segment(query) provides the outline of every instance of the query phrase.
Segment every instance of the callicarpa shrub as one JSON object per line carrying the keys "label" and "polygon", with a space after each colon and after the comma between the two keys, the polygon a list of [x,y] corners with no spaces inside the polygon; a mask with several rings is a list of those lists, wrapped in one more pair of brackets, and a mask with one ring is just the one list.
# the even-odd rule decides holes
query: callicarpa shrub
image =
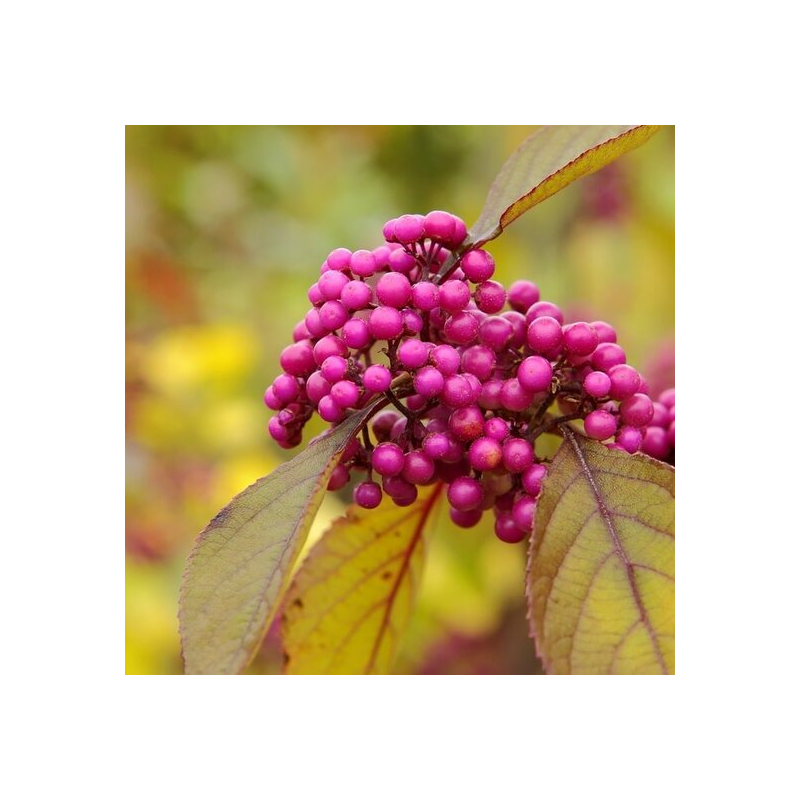
{"label": "callicarpa shrub", "polygon": [[[652,396],[643,375],[631,364],[612,324],[601,319],[566,323],[561,308],[543,298],[535,282],[521,279],[507,287],[495,279],[495,260],[485,246],[523,213],[579,177],[596,170],[650,138],[659,126],[546,126],[537,130],[504,165],[491,189],[482,214],[470,231],[459,216],[440,210],[391,218],[366,249],[336,248],[328,254],[308,292],[309,308],[280,355],[280,372],[265,391],[269,435],[284,449],[300,448],[298,454],[234,498],[204,529],[189,557],[178,611],[186,673],[237,673],[247,668],[271,627],[282,643],[286,673],[391,673],[410,618],[422,573],[427,539],[439,529],[491,529],[503,543],[529,543],[524,585],[530,634],[546,673],[674,673],[674,517],[675,389]],[[334,522],[297,568],[300,554],[325,491],[341,491],[350,483],[353,502],[344,517]],[[329,428],[301,446],[304,425],[317,414]],[[556,453],[542,447],[545,434],[562,438]]]}
{"label": "callicarpa shrub", "polygon": [[307,290],[311,308],[294,328],[293,341],[280,355],[282,372],[265,392],[264,403],[276,413],[269,421],[269,433],[282,448],[299,446],[304,425],[315,412],[333,427],[380,397],[379,412],[346,447],[326,486],[338,491],[357,475],[352,500],[364,509],[376,508],[385,493],[396,506],[409,506],[418,499],[418,487],[444,482],[451,520],[465,529],[476,525],[487,510],[494,514],[494,532],[503,542],[521,543],[531,532],[547,463],[536,453],[537,438],[572,420],[581,420],[587,436],[615,449],[674,460],[674,388],[652,401],[645,379],[629,364],[612,325],[603,321],[565,323],[560,307],[541,298],[537,284],[521,279],[507,288],[493,279],[496,265],[491,254],[481,247],[458,252],[468,232],[462,219],[439,210],[390,219],[383,228],[385,243],[371,250],[334,249],[320,266],[320,278]]}

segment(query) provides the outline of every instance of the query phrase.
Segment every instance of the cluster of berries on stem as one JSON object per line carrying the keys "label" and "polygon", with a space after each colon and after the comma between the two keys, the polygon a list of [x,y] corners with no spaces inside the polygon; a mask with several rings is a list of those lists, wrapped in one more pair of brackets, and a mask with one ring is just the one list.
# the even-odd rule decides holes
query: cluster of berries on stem
{"label": "cluster of berries on stem", "polygon": [[614,448],[674,461],[674,389],[663,393],[654,404],[641,375],[629,365],[612,326],[601,321],[566,324],[557,305],[541,300],[536,284],[518,280],[507,289],[494,279],[495,261],[485,249],[463,247],[467,232],[463,221],[447,212],[433,211],[426,215],[407,215],[388,221],[383,230],[386,243],[373,250],[336,249],[328,255],[307,295],[312,306],[293,332],[294,343],[284,349],[279,360],[283,371],[265,392],[264,403],[276,413],[269,422],[269,433],[280,446],[290,448],[300,444],[303,428],[314,412],[334,427],[356,410],[375,402],[376,413],[346,448],[329,481],[329,490],[343,489],[354,471],[362,475],[352,494],[360,507],[377,508],[385,493],[399,507],[414,503],[420,485],[445,482],[452,521],[466,529],[477,524],[486,510],[494,511],[496,535],[505,542],[520,542],[532,530],[537,501],[548,462],[536,454],[536,439],[571,421],[582,421],[585,434]]}

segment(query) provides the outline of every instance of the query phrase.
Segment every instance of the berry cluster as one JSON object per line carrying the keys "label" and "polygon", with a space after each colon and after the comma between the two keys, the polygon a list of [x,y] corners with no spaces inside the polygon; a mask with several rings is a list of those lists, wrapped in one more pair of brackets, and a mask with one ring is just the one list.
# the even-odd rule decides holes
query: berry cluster
{"label": "berry cluster", "polygon": [[294,330],[294,343],[283,350],[280,361],[283,372],[265,392],[265,405],[278,412],[269,422],[269,432],[282,448],[299,445],[303,426],[314,412],[333,426],[381,395],[371,426],[350,442],[332,475],[328,489],[339,490],[349,481],[352,469],[366,474],[354,491],[354,502],[365,508],[376,508],[385,492],[398,506],[410,505],[417,498],[417,486],[445,482],[452,520],[463,528],[476,525],[485,510],[494,509],[496,535],[505,542],[520,542],[532,529],[536,503],[546,471],[546,460],[536,456],[536,438],[571,420],[582,420],[586,435],[633,454],[639,450],[663,459],[674,444],[674,391],[653,404],[641,375],[628,364],[613,327],[602,321],[566,324],[557,305],[541,300],[536,284],[516,281],[507,290],[492,278],[496,264],[486,250],[462,248],[467,228],[459,218],[439,210],[425,215],[406,215],[387,223],[382,232],[387,243],[373,250],[338,249],[329,254],[308,294],[312,307]]}

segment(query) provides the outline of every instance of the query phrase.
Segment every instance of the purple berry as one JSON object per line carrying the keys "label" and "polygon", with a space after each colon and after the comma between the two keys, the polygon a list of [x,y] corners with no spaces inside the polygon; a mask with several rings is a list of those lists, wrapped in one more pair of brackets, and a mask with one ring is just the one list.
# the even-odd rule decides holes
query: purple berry
{"label": "purple berry", "polygon": [[402,476],[405,480],[412,484],[423,485],[432,479],[435,470],[435,466],[431,457],[424,452],[419,450],[413,450],[405,455]]}
{"label": "purple berry", "polygon": [[621,402],[619,407],[620,415],[623,423],[637,428],[645,427],[651,423],[654,415],[654,407],[651,399],[646,394],[636,393]]}
{"label": "purple berry", "polygon": [[675,388],[671,388],[665,390],[661,392],[657,400],[664,405],[668,409],[674,407],[675,403]]}
{"label": "purple berry", "polygon": [[414,370],[426,364],[431,347],[429,343],[421,341],[417,339],[406,339],[401,342],[398,348],[397,355],[403,366],[410,370]]}
{"label": "purple berry", "polygon": [[653,417],[649,424],[658,427],[667,428],[670,421],[669,416],[669,412],[666,406],[660,402],[657,401],[653,403],[654,410]]}
{"label": "purple berry", "polygon": [[523,540],[528,532],[516,526],[513,517],[509,514],[504,514],[496,519],[494,528],[496,536],[502,541],[511,544],[517,543]]}
{"label": "purple berry", "polygon": [[[312,284],[307,293],[307,296],[310,303],[315,306],[321,304],[325,300],[318,284],[317,283]],[[341,273],[336,273],[332,273],[341,275]]]}
{"label": "purple berry", "polygon": [[342,339],[334,335],[327,335],[318,340],[313,349],[313,359],[318,366],[321,366],[327,358],[334,355],[338,355],[344,358],[349,354],[348,349]]}
{"label": "purple berry", "polygon": [[504,467],[511,473],[521,473],[528,469],[533,463],[534,450],[530,443],[526,440],[521,438],[509,438],[504,442],[502,450],[503,462]]}
{"label": "purple berry", "polygon": [[459,408],[453,411],[448,420],[448,426],[451,433],[455,439],[464,442],[468,442],[480,437],[483,431],[484,419],[481,410],[476,406],[469,405],[465,407]]}
{"label": "purple berry", "polygon": [[389,257],[389,267],[393,273],[409,274],[416,264],[414,256],[401,249],[393,251]]}
{"label": "purple berry", "polygon": [[607,323],[603,321],[597,321],[590,323],[598,335],[599,343],[615,343],[617,340],[617,334],[615,329]]}
{"label": "purple berry", "polygon": [[381,393],[386,391],[390,387],[392,378],[390,370],[386,367],[382,365],[372,365],[365,370],[362,379],[363,385],[368,391],[376,393]]}
{"label": "purple berry", "polygon": [[633,368],[625,364],[621,364],[612,367],[608,372],[611,382],[611,386],[609,396],[616,400],[623,400],[631,396],[639,390],[641,382],[641,378],[638,372]]}
{"label": "purple berry", "polygon": [[371,341],[371,336],[366,322],[362,319],[358,318],[354,318],[345,323],[341,332],[341,337],[346,345],[354,349],[361,349],[367,346]]}
{"label": "purple berry", "polygon": [[383,476],[395,476],[400,474],[404,466],[404,454],[401,448],[392,442],[383,442],[374,448],[371,461],[373,469],[379,474]]}
{"label": "purple berry", "polygon": [[401,314],[396,308],[385,306],[380,306],[371,311],[368,322],[368,326],[371,334],[374,338],[388,340],[396,338],[403,332],[403,320]]}
{"label": "purple berry", "polygon": [[318,407],[318,412],[321,418],[327,422],[331,423],[335,423],[344,419],[345,413],[344,409],[335,401],[331,395],[326,395],[319,400]]}
{"label": "purple berry", "polygon": [[306,392],[309,399],[312,403],[317,404],[322,398],[330,393],[331,383],[322,375],[321,371],[314,371],[308,378],[306,382]]}
{"label": "purple berry", "polygon": [[383,236],[387,242],[395,242],[394,230],[396,219],[391,219],[386,222],[383,228]]}
{"label": "purple berry", "polygon": [[327,487],[327,491],[336,491],[344,487],[348,483],[350,476],[350,471],[343,464],[338,464],[334,469],[329,479]]}
{"label": "purple berry", "polygon": [[484,435],[501,442],[508,437],[510,431],[510,427],[508,422],[500,417],[493,417],[485,421],[483,431]]}
{"label": "purple berry", "polygon": [[308,342],[300,342],[288,346],[283,349],[280,358],[280,364],[283,370],[287,373],[294,376],[305,376],[311,373],[315,369],[314,350]]}
{"label": "purple berry", "polygon": [[401,418],[400,414],[392,410],[387,410],[381,412],[374,417],[371,424],[374,435],[379,442],[386,441],[390,436],[390,432],[397,420]]}
{"label": "purple berry", "polygon": [[287,404],[296,399],[300,391],[300,386],[296,378],[288,374],[283,373],[275,378],[272,387],[275,396],[280,403]]}
{"label": "purple berry", "polygon": [[562,342],[562,330],[561,325],[555,317],[545,316],[541,316],[534,319],[527,328],[527,341],[530,347],[534,352],[541,353],[547,353],[557,348],[559,348]]}
{"label": "purple berry", "polygon": [[495,270],[495,264],[494,260],[490,254],[483,250],[471,250],[461,258],[460,267],[463,271],[467,279],[474,283],[481,283],[491,278]]}
{"label": "purple berry", "polygon": [[592,354],[591,363],[595,369],[607,372],[614,366],[625,364],[626,360],[626,356],[624,350],[618,345],[614,343],[600,343]]}
{"label": "purple berry", "polygon": [[479,284],[475,290],[474,296],[477,307],[484,312],[491,314],[498,312],[503,308],[506,300],[506,292],[502,284],[495,281],[487,280]]}
{"label": "purple berry", "polygon": [[611,381],[606,373],[598,371],[593,371],[588,373],[583,381],[583,387],[587,394],[595,398],[607,397],[611,386]]}
{"label": "purple berry", "polygon": [[582,322],[578,322],[566,326],[562,329],[563,341],[563,347],[569,354],[577,356],[587,356],[594,352],[599,342],[597,333],[588,323]]}
{"label": "purple berry", "polygon": [[463,511],[450,507],[449,512],[450,517],[454,524],[459,527],[467,529],[473,527],[479,523],[482,517],[482,510],[479,508],[467,511]]}
{"label": "purple berry", "polygon": [[382,498],[382,491],[380,487],[377,483],[370,481],[364,481],[356,486],[354,493],[354,500],[357,505],[366,509],[373,509],[379,506]]}
{"label": "purple berry", "polygon": [[495,353],[489,348],[481,345],[477,345],[465,349],[461,357],[461,372],[470,373],[482,381],[488,380],[495,366]]}
{"label": "purple berry", "polygon": [[413,336],[420,333],[424,324],[423,320],[420,314],[410,308],[406,308],[401,311],[404,332],[409,335]]}
{"label": "purple berry", "polygon": [[470,299],[470,290],[466,283],[456,280],[447,280],[439,288],[439,306],[451,314],[455,314],[460,311],[466,308]]}
{"label": "purple berry", "polygon": [[338,300],[344,287],[350,282],[346,275],[338,271],[332,270],[322,275],[316,284],[322,297],[326,300]]}
{"label": "purple berry", "polygon": [[500,394],[500,401],[503,407],[508,410],[518,412],[527,409],[533,401],[533,394],[527,390],[522,386],[517,378],[513,378],[503,382]]}
{"label": "purple berry", "polygon": [[[347,309],[354,310],[364,309],[372,300],[372,290],[366,282],[353,280],[346,283],[342,289],[340,299],[342,303]],[[340,273],[330,273],[333,274],[342,274]]]}
{"label": "purple berry", "polygon": [[512,308],[517,311],[523,313],[527,312],[529,308],[539,301],[540,294],[538,286],[530,281],[520,280],[511,284],[508,291],[508,301]]}
{"label": "purple berry", "polygon": [[422,281],[415,283],[412,287],[412,300],[415,307],[423,311],[429,311],[438,306],[438,300],[439,292],[438,288],[434,283],[427,281]]}
{"label": "purple berry", "polygon": [[348,361],[337,355],[327,357],[321,366],[320,371],[327,382],[332,383],[342,380],[348,372]]}
{"label": "purple berry", "polygon": [[264,397],[264,402],[266,406],[272,410],[279,410],[283,405],[280,400],[276,397],[272,386],[269,386],[265,392]]}
{"label": "purple berry", "polygon": [[425,235],[434,241],[448,243],[452,238],[455,232],[456,222],[455,218],[447,212],[435,210],[428,213],[425,217],[424,224]]}
{"label": "purple berry", "polygon": [[660,428],[650,426],[646,430],[642,440],[641,449],[645,454],[657,459],[665,459],[669,452],[669,442],[667,432]]}
{"label": "purple berry", "polygon": [[492,470],[499,466],[502,460],[503,454],[503,450],[498,441],[492,438],[483,436],[473,441],[469,448],[468,453],[471,467],[478,471],[487,471]]}
{"label": "purple berry", "polygon": [[437,396],[442,392],[444,385],[444,378],[439,370],[431,366],[424,366],[415,373],[413,383],[415,391],[424,398],[431,398]]}
{"label": "purple berry", "polygon": [[506,348],[514,334],[514,329],[511,322],[501,317],[488,317],[480,323],[478,336],[481,343],[498,352]]}
{"label": "purple berry", "polygon": [[401,308],[408,304],[411,298],[411,285],[406,275],[396,272],[391,272],[382,276],[379,280],[376,286],[376,295],[382,304],[396,308]]}
{"label": "purple berry", "polygon": [[306,326],[304,321],[300,321],[294,326],[293,333],[293,341],[298,342],[310,338],[311,335]]}
{"label": "purple berry", "polygon": [[523,495],[515,503],[512,510],[512,518],[516,526],[520,529],[527,532],[532,531],[534,522],[537,503],[533,498],[527,495]]}
{"label": "purple berry", "polygon": [[457,344],[466,345],[474,341],[478,331],[479,323],[475,316],[468,311],[462,311],[451,316],[446,322],[444,328],[444,334],[451,341]]}
{"label": "purple berry", "polygon": [[617,419],[610,413],[602,409],[598,409],[589,413],[584,420],[584,424],[586,435],[594,439],[601,441],[606,439],[613,435],[617,427]]}
{"label": "purple berry", "polygon": [[546,467],[542,464],[533,464],[522,473],[521,479],[522,487],[530,496],[535,497],[539,494],[542,484],[547,472]]}
{"label": "purple berry", "polygon": [[562,325],[564,320],[563,314],[560,308],[555,304],[545,301],[539,301],[530,306],[525,315],[526,320],[529,324],[535,319],[546,316],[554,318]]}
{"label": "purple berry", "polygon": [[429,457],[435,460],[439,460],[444,458],[452,451],[453,439],[446,434],[441,432],[434,432],[428,434],[425,438],[423,444],[423,450]]}
{"label": "purple berry", "polygon": [[350,266],[351,251],[346,248],[337,248],[328,255],[326,262],[331,270],[336,270],[341,271],[346,269]]}
{"label": "purple berry", "polygon": [[448,488],[447,493],[448,500],[451,506],[460,511],[468,511],[480,508],[483,498],[483,490],[480,483],[474,478],[463,476],[455,479]]}
{"label": "purple berry", "polygon": [[[365,278],[371,277],[377,271],[378,267],[374,252],[362,249],[354,252],[351,257],[350,262],[350,269],[353,274]],[[385,257],[388,258],[388,250]]]}
{"label": "purple berry", "polygon": [[417,215],[404,215],[395,220],[393,231],[393,238],[402,244],[409,244],[418,241],[424,237],[425,233],[424,219]]}
{"label": "purple berry", "polygon": [[545,359],[540,356],[530,356],[522,361],[519,365],[517,375],[518,380],[523,389],[534,394],[538,392],[544,391],[549,388],[553,375],[552,365]]}
{"label": "purple berry", "polygon": [[641,431],[634,427],[624,426],[619,430],[615,438],[616,442],[627,452],[633,454],[641,447],[643,437]]}
{"label": "purple berry", "polygon": [[332,332],[338,329],[349,319],[350,315],[347,308],[338,300],[329,300],[324,303],[319,310],[319,315],[320,321],[326,331]]}
{"label": "purple berry", "polygon": [[350,380],[340,380],[332,385],[330,395],[340,407],[345,408],[354,407],[358,402],[360,394],[358,386]]}
{"label": "purple berry", "polygon": [[449,244],[454,248],[460,246],[463,242],[467,235],[467,228],[465,223],[458,216],[453,216],[455,223],[455,227],[452,239]]}
{"label": "purple berry", "polygon": [[460,365],[460,356],[457,350],[449,345],[440,345],[433,348],[430,355],[431,361],[441,374],[445,376],[452,375],[457,372]]}
{"label": "purple berry", "polygon": [[470,404],[473,400],[473,394],[472,387],[465,377],[460,375],[451,375],[445,378],[442,394],[442,401],[448,406],[455,409],[464,407]]}

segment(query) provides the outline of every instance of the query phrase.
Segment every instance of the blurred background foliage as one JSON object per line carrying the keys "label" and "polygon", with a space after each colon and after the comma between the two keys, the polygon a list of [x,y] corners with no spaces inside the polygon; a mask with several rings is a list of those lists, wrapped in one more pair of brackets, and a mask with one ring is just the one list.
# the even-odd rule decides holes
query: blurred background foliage
{"label": "blurred background foliage", "polygon": [[[290,456],[272,445],[261,395],[278,370],[278,356],[307,307],[306,291],[330,249],[378,246],[382,224],[390,217],[440,208],[460,215],[469,225],[477,219],[489,186],[503,162],[531,131],[530,127],[449,126],[297,127],[131,127],[126,132],[126,673],[159,674],[182,672],[176,616],[178,588],[185,558],[198,531],[237,492]],[[665,128],[642,148],[573,185],[524,216],[488,247],[498,263],[497,278],[506,284],[521,277],[538,282],[544,298],[560,303],[570,317],[607,320],[616,326],[631,363],[642,368],[656,392],[674,381],[674,128]],[[457,530],[444,517],[431,541],[419,608],[397,668],[404,673],[535,673],[540,671],[526,628],[523,593],[525,547],[500,544],[488,530]],[[277,628],[272,629],[251,672],[275,673],[282,667]],[[348,503],[348,491],[327,497],[312,531],[313,542]],[[310,424],[305,440],[322,429]]]}

